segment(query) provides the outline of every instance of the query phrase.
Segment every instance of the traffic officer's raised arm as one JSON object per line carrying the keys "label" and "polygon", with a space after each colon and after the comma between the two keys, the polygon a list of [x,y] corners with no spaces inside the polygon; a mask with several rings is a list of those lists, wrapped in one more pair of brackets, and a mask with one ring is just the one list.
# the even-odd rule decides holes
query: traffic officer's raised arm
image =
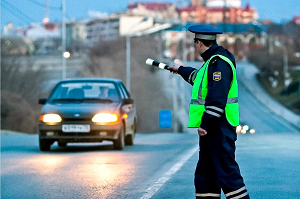
{"label": "traffic officer's raised arm", "polygon": [[171,69],[182,76],[183,79],[192,85],[193,85],[193,81],[196,77],[198,70],[192,67],[185,67],[178,64],[174,64],[174,65],[169,67],[169,69]]}
{"label": "traffic officer's raised arm", "polygon": [[217,126],[220,121],[220,117],[225,114],[225,108],[233,76],[232,70],[230,66],[223,60],[218,58],[209,65],[208,70],[208,88],[207,95],[205,101],[205,111],[202,117],[202,122],[200,127],[206,130],[212,129]]}

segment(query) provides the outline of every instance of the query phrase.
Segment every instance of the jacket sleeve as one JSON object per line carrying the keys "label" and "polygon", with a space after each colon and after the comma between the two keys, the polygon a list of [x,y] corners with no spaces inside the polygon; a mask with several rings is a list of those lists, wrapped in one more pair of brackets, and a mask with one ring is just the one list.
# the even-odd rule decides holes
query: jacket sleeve
{"label": "jacket sleeve", "polygon": [[219,125],[221,117],[225,117],[225,108],[227,101],[227,99],[231,84],[233,76],[232,69],[228,63],[220,59],[217,59],[209,65],[208,70],[208,88],[207,95],[205,101],[205,111],[202,117],[201,123],[200,127],[208,131]]}
{"label": "jacket sleeve", "polygon": [[193,81],[196,77],[197,73],[198,70],[192,67],[186,67],[180,66],[178,70],[178,74],[180,74],[184,80],[191,84],[192,85],[193,85]]}

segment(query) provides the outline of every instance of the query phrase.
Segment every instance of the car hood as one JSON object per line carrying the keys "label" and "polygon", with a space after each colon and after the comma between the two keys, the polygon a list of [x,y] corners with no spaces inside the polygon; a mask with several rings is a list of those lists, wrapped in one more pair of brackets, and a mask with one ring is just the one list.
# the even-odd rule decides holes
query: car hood
{"label": "car hood", "polygon": [[117,113],[118,115],[119,111],[120,104],[119,102],[116,102],[112,103],[58,103],[48,104],[50,103],[45,104],[43,108],[42,109],[41,114],[52,113],[56,113],[60,115],[61,117],[66,118],[89,118],[93,116],[98,113],[102,112]]}

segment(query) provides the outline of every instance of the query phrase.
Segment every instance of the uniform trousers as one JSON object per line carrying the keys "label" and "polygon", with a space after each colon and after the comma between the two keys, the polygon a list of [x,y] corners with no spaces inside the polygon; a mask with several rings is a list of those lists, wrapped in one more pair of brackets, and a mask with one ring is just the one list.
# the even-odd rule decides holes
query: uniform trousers
{"label": "uniform trousers", "polygon": [[241,176],[239,167],[235,159],[235,149],[236,133],[231,129],[225,126],[222,129],[222,126],[217,128],[212,131],[208,131],[208,134],[200,137],[200,145],[199,158],[196,169],[195,174],[194,182],[196,191],[196,199],[211,198],[221,198],[221,189],[222,189],[227,199],[250,199],[244,184],[242,176]]}

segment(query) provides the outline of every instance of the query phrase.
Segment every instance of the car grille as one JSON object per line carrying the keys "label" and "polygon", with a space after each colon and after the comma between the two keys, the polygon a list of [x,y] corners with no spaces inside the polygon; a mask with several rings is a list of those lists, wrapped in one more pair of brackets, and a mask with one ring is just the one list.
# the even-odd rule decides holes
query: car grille
{"label": "car grille", "polygon": [[90,118],[64,118],[61,120],[66,122],[69,121],[78,121],[89,122],[93,120]]}

